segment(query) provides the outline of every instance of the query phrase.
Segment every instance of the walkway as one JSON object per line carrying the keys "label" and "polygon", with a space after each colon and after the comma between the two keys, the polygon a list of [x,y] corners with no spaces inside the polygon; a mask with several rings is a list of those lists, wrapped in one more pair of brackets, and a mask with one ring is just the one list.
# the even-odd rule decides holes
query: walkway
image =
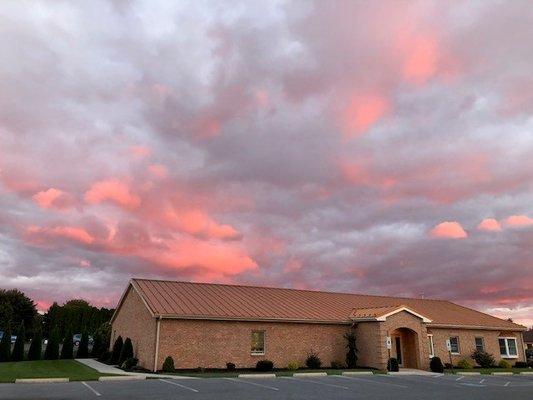
{"label": "walkway", "polygon": [[77,359],[75,360],[103,374],[110,374],[130,376],[132,375],[137,376],[143,376],[147,378],[155,378],[178,379],[196,379],[198,378],[182,376],[174,375],[156,374],[152,373],[130,372],[125,371],[115,366],[108,365],[100,362],[94,359]]}

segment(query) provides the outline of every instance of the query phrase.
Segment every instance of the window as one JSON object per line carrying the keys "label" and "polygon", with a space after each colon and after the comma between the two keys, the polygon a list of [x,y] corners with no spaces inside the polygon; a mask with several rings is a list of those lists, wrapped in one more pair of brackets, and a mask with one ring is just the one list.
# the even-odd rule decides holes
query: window
{"label": "window", "polygon": [[517,358],[517,348],[516,339],[514,338],[499,338],[498,341],[499,342],[500,354],[502,357],[509,358]]}
{"label": "window", "polygon": [[264,355],[265,353],[265,331],[252,331],[251,336],[251,354],[254,355]]}
{"label": "window", "polygon": [[476,350],[480,351],[484,351],[484,339],[481,337],[476,337],[475,340],[475,346]]}
{"label": "window", "polygon": [[459,339],[458,337],[450,337],[451,353],[454,354],[460,354]]}
{"label": "window", "polygon": [[432,334],[428,334],[427,337],[428,337],[429,353],[429,357],[432,358],[434,357],[434,349],[433,336]]}

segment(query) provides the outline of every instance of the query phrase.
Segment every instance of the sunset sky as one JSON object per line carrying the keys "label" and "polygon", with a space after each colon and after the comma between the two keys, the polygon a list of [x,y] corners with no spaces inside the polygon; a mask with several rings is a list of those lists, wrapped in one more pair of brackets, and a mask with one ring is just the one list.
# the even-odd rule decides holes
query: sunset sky
{"label": "sunset sky", "polygon": [[12,1],[0,2],[0,288],[21,288],[44,309],[53,301],[84,297],[99,305],[113,307],[130,277],[137,277],[247,284],[446,299],[528,325],[533,325],[533,12],[530,1],[223,1]]}

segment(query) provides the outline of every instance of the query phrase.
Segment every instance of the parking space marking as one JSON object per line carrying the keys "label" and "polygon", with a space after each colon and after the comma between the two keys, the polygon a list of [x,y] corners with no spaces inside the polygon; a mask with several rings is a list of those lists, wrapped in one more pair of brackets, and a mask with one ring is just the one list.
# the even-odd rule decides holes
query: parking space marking
{"label": "parking space marking", "polygon": [[511,382],[509,382],[509,381],[505,383],[504,387],[505,387],[509,386]]}
{"label": "parking space marking", "polygon": [[482,384],[484,382],[485,382],[486,379],[484,378],[485,379],[481,379],[479,383]]}
{"label": "parking space marking", "polygon": [[101,396],[102,395],[88,384],[86,382],[82,381],[81,383],[91,391],[97,396]]}
{"label": "parking space marking", "polygon": [[408,386],[394,383],[379,381],[381,380],[377,380],[362,378],[356,377],[340,376],[334,375],[333,377],[361,381],[367,382],[379,385],[384,385],[393,386],[397,387],[408,388]]}
{"label": "parking space marking", "polygon": [[459,384],[463,386],[474,387],[486,387],[486,385],[479,384],[473,383],[465,383],[467,382],[463,383],[463,382]]}
{"label": "parking space marking", "polygon": [[339,388],[346,390],[349,390],[350,388],[345,386],[337,385],[318,381],[309,379],[310,378],[299,378],[287,377],[283,377],[283,379],[288,379],[297,381],[304,382],[312,383],[320,385],[332,387]]}
{"label": "parking space marking", "polygon": [[457,378],[456,377],[456,381],[459,381],[463,379],[464,377],[465,376],[461,376]]}
{"label": "parking space marking", "polygon": [[235,378],[224,378],[224,379],[233,381],[235,382],[247,384],[272,390],[277,391],[280,389],[278,388],[262,384],[257,383],[246,380],[239,379]]}
{"label": "parking space marking", "polygon": [[193,392],[197,393],[200,391],[195,389],[184,385],[178,384],[178,383],[163,379],[159,379],[159,381],[176,386],[189,390]]}

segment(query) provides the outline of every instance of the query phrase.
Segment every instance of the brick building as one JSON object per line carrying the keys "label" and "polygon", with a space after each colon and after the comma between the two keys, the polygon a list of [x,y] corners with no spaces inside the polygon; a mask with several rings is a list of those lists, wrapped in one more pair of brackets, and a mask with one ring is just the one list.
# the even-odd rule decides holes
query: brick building
{"label": "brick building", "polygon": [[[524,360],[524,344],[522,336],[525,327],[443,300],[417,299],[275,288],[132,279],[120,300],[112,320],[112,340],[119,336],[131,338],[139,365],[157,371],[167,356],[172,356],[177,368],[225,368],[227,362],[235,363],[238,368],[253,367],[259,359],[271,359],[278,368],[286,367],[290,361],[296,361],[303,365],[308,354],[316,351],[326,367],[333,361],[344,361],[346,352],[344,334],[351,330],[355,331],[359,353],[358,365],[385,369],[389,355],[398,358],[401,367],[427,369],[432,355],[439,356],[445,363],[450,359],[445,342],[450,342],[453,362],[469,357],[475,348],[483,349],[494,355],[497,361],[504,358],[512,363]],[[391,340],[391,350],[387,349],[387,337]]]}

